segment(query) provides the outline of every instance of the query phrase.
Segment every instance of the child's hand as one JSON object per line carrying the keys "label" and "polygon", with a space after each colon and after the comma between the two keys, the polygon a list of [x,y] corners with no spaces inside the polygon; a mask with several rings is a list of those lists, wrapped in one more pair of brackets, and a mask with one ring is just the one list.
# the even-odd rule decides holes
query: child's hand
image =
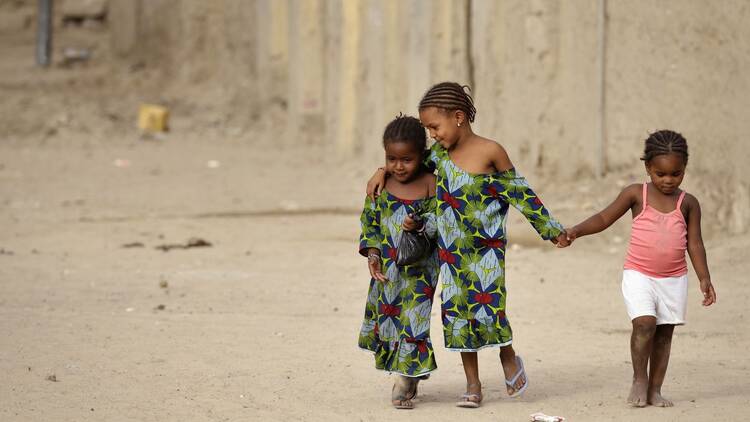
{"label": "child's hand", "polygon": [[568,240],[568,237],[565,230],[562,233],[555,238],[550,240],[559,248],[564,248],[569,246],[572,242]]}
{"label": "child's hand", "polygon": [[412,214],[408,214],[404,219],[403,223],[402,224],[402,229],[405,231],[413,231],[421,229],[424,223],[422,222],[417,222],[413,219]]}
{"label": "child's hand", "polygon": [[367,195],[373,200],[379,196],[383,189],[385,185],[385,181],[386,175],[385,168],[382,167],[377,170],[370,179],[367,184]]}
{"label": "child's hand", "polygon": [[709,306],[716,302],[717,298],[714,288],[710,279],[704,279],[700,281],[700,289],[703,294],[704,298],[702,302],[702,306]]}
{"label": "child's hand", "polygon": [[569,228],[565,229],[564,233],[566,234],[567,239],[571,245],[574,241],[575,241],[578,235],[578,233],[574,226],[573,228]]}
{"label": "child's hand", "polygon": [[371,277],[378,281],[382,282],[384,283],[389,281],[382,273],[381,263],[381,259],[379,253],[370,252],[368,255],[368,267]]}

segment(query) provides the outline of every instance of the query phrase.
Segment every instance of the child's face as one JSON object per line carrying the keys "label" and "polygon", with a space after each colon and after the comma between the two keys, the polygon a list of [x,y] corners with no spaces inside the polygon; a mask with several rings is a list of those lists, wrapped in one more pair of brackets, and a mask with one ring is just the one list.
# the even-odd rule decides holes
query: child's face
{"label": "child's face", "polygon": [[409,183],[419,172],[422,160],[422,154],[412,145],[406,142],[396,141],[390,141],[385,144],[386,171],[394,178],[401,183]]}
{"label": "child's face", "polygon": [[436,107],[429,107],[420,110],[419,115],[421,123],[429,131],[429,136],[446,149],[450,149],[455,144],[458,139],[459,131],[457,112],[446,112]]}
{"label": "child's face", "polygon": [[658,155],[654,157],[646,164],[646,168],[653,184],[662,194],[669,195],[674,193],[681,183],[684,177],[686,165],[685,166],[684,157],[680,154],[672,153],[670,154]]}

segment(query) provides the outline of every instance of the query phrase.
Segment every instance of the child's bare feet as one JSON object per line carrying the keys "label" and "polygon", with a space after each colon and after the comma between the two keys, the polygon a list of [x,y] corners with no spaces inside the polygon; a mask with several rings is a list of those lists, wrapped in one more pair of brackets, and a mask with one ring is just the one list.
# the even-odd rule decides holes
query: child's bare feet
{"label": "child's bare feet", "polygon": [[651,390],[648,394],[648,404],[658,407],[672,407],[674,406],[673,402],[663,397],[659,391]]}
{"label": "child's bare feet", "polygon": [[417,396],[417,389],[418,379],[413,379],[408,377],[398,376],[395,381],[392,390],[392,405],[397,409],[414,409],[413,399]]}
{"label": "child's bare feet", "polygon": [[631,405],[635,407],[643,407],[647,406],[648,402],[648,380],[644,380],[642,381],[634,379],[633,382],[630,393],[628,397],[627,402]]}

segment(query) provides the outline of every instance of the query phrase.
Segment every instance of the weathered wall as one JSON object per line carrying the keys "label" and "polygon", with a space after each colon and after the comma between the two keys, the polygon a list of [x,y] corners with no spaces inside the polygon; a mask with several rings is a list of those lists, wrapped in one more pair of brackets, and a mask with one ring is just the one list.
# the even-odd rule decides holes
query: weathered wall
{"label": "weathered wall", "polygon": [[[299,143],[313,144],[344,157],[354,157],[370,168],[381,160],[380,134],[385,123],[399,112],[415,114],[417,101],[431,84],[449,79],[472,85],[478,111],[475,131],[505,144],[517,166],[535,179],[594,177],[600,170],[640,175],[642,140],[649,131],[669,127],[685,133],[692,152],[687,188],[702,191],[707,209],[718,214],[722,226],[734,232],[747,231],[750,220],[749,169],[750,148],[746,139],[750,124],[745,117],[750,89],[750,39],[750,2],[739,0],[712,2],[697,0],[631,1],[481,0],[229,0],[109,0],[114,48],[127,61],[140,61],[165,69],[164,94],[212,105],[222,123],[254,128],[252,140],[292,146]],[[603,32],[599,17],[604,3],[608,14]],[[602,67],[605,84],[603,94],[599,84]],[[605,100],[600,114],[602,93]]]}

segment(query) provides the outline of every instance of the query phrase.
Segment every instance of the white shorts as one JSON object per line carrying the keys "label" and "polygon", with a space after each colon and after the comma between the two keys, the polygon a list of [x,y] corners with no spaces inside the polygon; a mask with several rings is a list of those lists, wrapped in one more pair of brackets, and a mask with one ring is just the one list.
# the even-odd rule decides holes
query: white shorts
{"label": "white shorts", "polygon": [[662,278],[651,277],[634,270],[625,269],[623,273],[622,291],[628,314],[631,320],[641,316],[656,316],[656,325],[666,324],[681,325],[685,323],[688,283],[687,274],[682,276]]}

